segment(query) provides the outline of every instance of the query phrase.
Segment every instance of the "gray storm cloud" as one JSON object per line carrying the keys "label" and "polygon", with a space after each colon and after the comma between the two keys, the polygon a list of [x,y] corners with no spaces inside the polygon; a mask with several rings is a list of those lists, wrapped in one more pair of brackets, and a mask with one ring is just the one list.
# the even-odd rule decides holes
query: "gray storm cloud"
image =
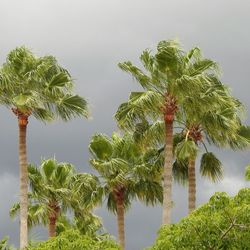
{"label": "gray storm cloud", "polygon": [[[127,75],[118,69],[117,63],[128,59],[138,64],[138,58],[143,49],[148,48],[154,49],[157,42],[164,39],[179,38],[181,42],[187,49],[197,45],[201,48],[205,55],[219,62],[223,71],[222,78],[231,88],[234,94],[246,105],[248,118],[250,117],[249,82],[250,34],[247,28],[250,18],[249,14],[250,2],[246,0],[237,1],[229,0],[203,0],[166,0],[130,0],[126,1],[118,0],[76,0],[72,1],[64,0],[0,0],[0,64],[4,62],[7,52],[19,45],[26,45],[39,55],[52,54],[70,71],[76,83],[76,89],[78,93],[87,98],[91,106],[93,119],[89,121],[78,119],[68,123],[59,122],[45,125],[32,119],[29,124],[28,133],[28,156],[30,162],[39,163],[41,158],[55,156],[60,161],[67,161],[75,164],[79,171],[91,171],[88,164],[88,144],[91,137],[96,131],[111,134],[116,128],[113,115],[119,104],[127,99],[130,91],[138,89],[137,84]],[[12,203],[18,199],[17,121],[14,116],[4,108],[0,108],[0,157],[1,161],[0,190],[1,205],[0,210],[0,238],[9,234],[12,242],[18,243],[18,222],[9,220],[8,211]],[[250,162],[249,152],[233,152],[216,150],[225,167],[225,178],[221,183],[213,184],[198,177],[198,204],[206,202],[213,193],[220,190],[235,194],[238,189],[247,185],[243,180],[245,165]],[[137,250],[152,244],[161,221],[161,207],[149,208],[135,202],[127,214],[126,227],[128,246],[128,250]],[[175,184],[174,189],[175,205],[173,211],[173,221],[177,221],[187,214],[187,190]],[[103,216],[104,223],[107,230],[116,236],[116,220],[114,216],[106,211],[104,207],[96,211]],[[37,230],[36,234],[44,235],[44,231]]]}

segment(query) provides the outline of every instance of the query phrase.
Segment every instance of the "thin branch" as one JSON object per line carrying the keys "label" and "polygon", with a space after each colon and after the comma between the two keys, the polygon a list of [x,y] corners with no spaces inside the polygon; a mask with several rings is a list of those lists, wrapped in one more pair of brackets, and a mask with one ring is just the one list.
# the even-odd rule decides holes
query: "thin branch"
{"label": "thin branch", "polygon": [[234,220],[233,223],[231,223],[228,229],[221,235],[220,239],[222,240],[229,232],[235,225],[234,223],[236,222]]}

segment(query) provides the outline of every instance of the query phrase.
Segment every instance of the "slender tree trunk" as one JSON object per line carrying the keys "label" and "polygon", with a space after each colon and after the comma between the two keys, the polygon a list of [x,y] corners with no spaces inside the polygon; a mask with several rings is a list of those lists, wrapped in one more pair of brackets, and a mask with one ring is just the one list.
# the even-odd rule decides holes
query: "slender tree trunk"
{"label": "slender tree trunk", "polygon": [[163,213],[162,224],[170,224],[171,220],[171,216],[172,198],[172,174],[173,154],[173,121],[166,122],[165,120],[166,132],[165,155],[165,159],[163,177]]}
{"label": "slender tree trunk", "polygon": [[191,213],[196,207],[196,184],[195,167],[195,159],[191,159],[189,160],[188,171],[188,205],[189,213]]}
{"label": "slender tree trunk", "polygon": [[113,195],[115,199],[116,203],[117,213],[117,222],[118,234],[118,238],[121,249],[121,250],[125,250],[125,235],[124,216],[125,212],[124,205],[124,196],[125,188],[123,187],[116,187],[113,191]]}
{"label": "slender tree trunk", "polygon": [[26,132],[28,120],[28,118],[24,119],[23,120],[20,116],[19,121],[19,154],[20,176],[20,248],[23,249],[27,246],[28,242],[28,227],[27,222],[28,216],[27,218],[28,210],[28,174],[27,163],[26,142]]}
{"label": "slender tree trunk", "polygon": [[16,115],[18,119],[19,133],[19,157],[20,179],[20,249],[24,249],[28,244],[28,170],[26,146],[26,132],[28,123],[28,119],[31,114],[30,110],[29,112],[24,113],[17,109],[19,108],[12,108],[12,112]]}
{"label": "slender tree trunk", "polygon": [[118,233],[119,243],[121,247],[122,250],[126,249],[125,248],[125,234],[124,227],[125,229],[124,222],[124,205],[122,199],[118,199],[117,202],[117,219]]}
{"label": "slender tree trunk", "polygon": [[49,202],[49,219],[48,232],[49,238],[57,236],[56,235],[56,223],[59,215],[60,209],[57,203],[58,202],[53,201],[51,202]]}

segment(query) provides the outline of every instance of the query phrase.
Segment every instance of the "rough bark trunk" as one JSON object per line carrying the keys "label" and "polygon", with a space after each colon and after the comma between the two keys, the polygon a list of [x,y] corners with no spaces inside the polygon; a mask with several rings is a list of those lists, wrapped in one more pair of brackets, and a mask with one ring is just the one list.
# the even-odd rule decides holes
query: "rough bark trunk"
{"label": "rough bark trunk", "polygon": [[27,160],[26,143],[26,139],[27,119],[26,122],[22,121],[19,118],[19,154],[20,176],[20,248],[23,249],[27,246],[28,242],[28,226],[27,222],[28,204],[28,177]]}
{"label": "rough bark trunk", "polygon": [[49,238],[57,236],[56,235],[56,219],[51,217],[49,219],[48,232]]}
{"label": "rough bark trunk", "polygon": [[173,120],[171,121],[165,121],[166,131],[165,155],[165,159],[163,177],[163,211],[162,224],[170,224],[171,220],[171,216],[172,198],[172,173],[173,153]]}
{"label": "rough bark trunk", "polygon": [[113,191],[113,195],[116,203],[117,215],[117,221],[118,235],[118,239],[121,249],[122,250],[126,249],[125,248],[125,236],[124,217],[125,212],[124,203],[124,196],[125,188],[122,186],[117,186]]}
{"label": "rough bark trunk", "polygon": [[124,205],[122,199],[118,199],[117,202],[117,219],[118,233],[119,243],[120,245],[122,250],[126,249],[125,248],[125,240],[124,223]]}
{"label": "rough bark trunk", "polygon": [[189,160],[188,171],[188,208],[190,214],[196,207],[196,184],[195,167],[195,159],[191,159]]}
{"label": "rough bark trunk", "polygon": [[56,223],[59,215],[60,209],[57,203],[58,202],[53,201],[51,202],[50,202],[48,206],[49,206],[49,219],[48,232],[49,238],[57,236],[56,235]]}

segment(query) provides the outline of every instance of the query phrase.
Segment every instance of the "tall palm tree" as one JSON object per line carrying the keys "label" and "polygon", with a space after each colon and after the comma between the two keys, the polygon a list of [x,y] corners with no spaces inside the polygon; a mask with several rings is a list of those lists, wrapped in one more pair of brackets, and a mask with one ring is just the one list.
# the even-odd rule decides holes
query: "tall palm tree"
{"label": "tall palm tree", "polygon": [[[163,178],[164,182],[163,207],[163,224],[169,224],[171,217],[172,195],[172,175],[173,153],[173,130],[174,122],[178,123],[178,120],[187,113],[195,116],[198,109],[204,109],[210,105],[208,96],[213,93],[213,88],[218,85],[217,79],[218,69],[217,64],[211,60],[202,58],[200,49],[196,47],[185,53],[177,41],[169,41],[163,41],[158,44],[156,53],[154,55],[148,50],[144,51],[140,58],[145,70],[144,71],[135,66],[130,62],[119,63],[119,67],[132,75],[145,91],[141,92],[132,92],[128,102],[121,104],[115,116],[120,127],[128,129],[133,128],[135,123],[144,119],[154,120],[160,120],[164,122],[165,150],[165,158]],[[196,95],[203,93],[203,97],[197,100]]]}
{"label": "tall palm tree", "polygon": [[26,133],[28,121],[31,116],[44,122],[50,121],[56,118],[60,118],[66,121],[77,116],[88,116],[86,101],[80,96],[73,94],[72,90],[73,86],[73,82],[70,75],[67,70],[61,67],[53,56],[37,57],[29,50],[24,47],[20,47],[15,49],[8,54],[6,62],[0,70],[0,93],[1,91],[0,103],[10,109],[16,116],[18,120],[19,132],[19,154],[20,176],[20,245],[21,249],[27,246],[28,233],[27,222],[28,192],[28,178],[27,163],[26,140]]}
{"label": "tall palm tree", "polygon": [[111,137],[101,134],[94,135],[91,141],[89,148],[93,158],[89,161],[95,170],[97,170],[100,176],[99,178],[96,177],[95,185],[93,185],[93,190],[96,190],[90,195],[85,195],[85,203],[92,203],[100,202],[103,198],[107,198],[107,208],[117,215],[118,237],[121,248],[125,249],[124,217],[126,209],[128,209],[132,200],[137,198],[147,204],[154,204],[162,201],[161,172],[161,165],[157,157],[158,157],[157,153],[154,149],[148,150],[144,155],[136,144],[132,136],[127,134],[122,137],[115,133]]}

